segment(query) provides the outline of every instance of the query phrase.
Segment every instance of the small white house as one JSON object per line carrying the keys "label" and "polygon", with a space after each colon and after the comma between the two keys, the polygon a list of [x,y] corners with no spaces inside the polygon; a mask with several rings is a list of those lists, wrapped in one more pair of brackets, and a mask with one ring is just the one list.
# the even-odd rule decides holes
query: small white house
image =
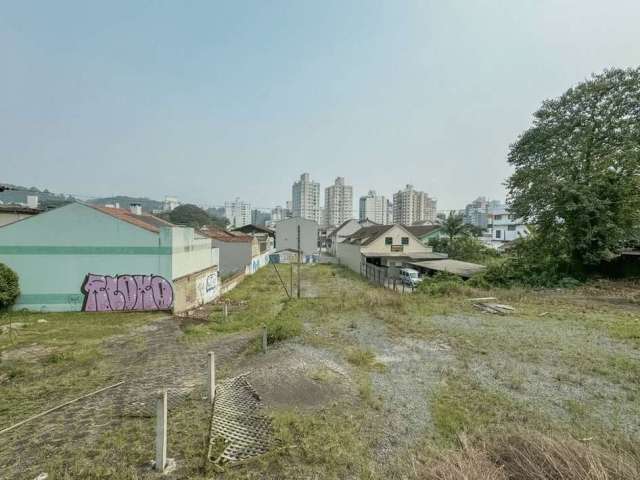
{"label": "small white house", "polygon": [[377,225],[379,224],[367,219],[363,220],[350,219],[344,222],[333,230],[329,235],[329,253],[335,257],[337,254],[337,244],[341,242],[346,238],[362,228]]}
{"label": "small white house", "polygon": [[498,248],[504,244],[522,237],[526,237],[529,233],[528,229],[521,218],[517,218],[504,206],[500,206],[491,209],[488,215],[488,225],[486,233],[482,240],[496,248]]}
{"label": "small white house", "polygon": [[337,256],[340,263],[361,274],[366,271],[367,266],[374,266],[388,269],[388,275],[393,276],[406,262],[421,260],[430,260],[441,258],[446,255],[434,253],[431,247],[426,246],[412,231],[412,227],[408,227],[398,224],[392,225],[378,225],[362,228],[346,238],[337,244]]}

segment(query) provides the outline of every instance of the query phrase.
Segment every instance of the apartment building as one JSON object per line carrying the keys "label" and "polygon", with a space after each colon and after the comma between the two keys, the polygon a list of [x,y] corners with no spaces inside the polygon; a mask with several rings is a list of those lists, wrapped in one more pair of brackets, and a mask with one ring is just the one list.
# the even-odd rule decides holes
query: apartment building
{"label": "apartment building", "polygon": [[393,223],[393,213],[391,204],[387,198],[383,195],[377,195],[376,191],[370,190],[367,195],[360,197],[359,202],[359,221],[369,220],[380,225],[385,225]]}
{"label": "apartment building", "polygon": [[294,182],[292,189],[292,216],[311,220],[320,223],[321,219],[320,192],[320,183],[311,181],[309,173],[303,173],[300,177],[299,181]]}
{"label": "apartment building", "polygon": [[326,225],[331,226],[335,226],[340,225],[346,221],[353,218],[353,187],[349,185],[345,185],[344,177],[336,177],[334,184],[325,189],[325,207]]}
{"label": "apartment building", "polygon": [[251,205],[247,202],[241,201],[238,197],[233,201],[229,201],[225,202],[224,211],[225,209],[225,217],[230,221],[230,228],[237,228],[252,223],[252,216]]}
{"label": "apartment building", "polygon": [[413,225],[414,223],[428,221],[435,222],[437,211],[437,201],[424,192],[415,190],[413,186],[408,184],[404,190],[401,190],[394,194],[393,199],[393,223],[405,225]]}

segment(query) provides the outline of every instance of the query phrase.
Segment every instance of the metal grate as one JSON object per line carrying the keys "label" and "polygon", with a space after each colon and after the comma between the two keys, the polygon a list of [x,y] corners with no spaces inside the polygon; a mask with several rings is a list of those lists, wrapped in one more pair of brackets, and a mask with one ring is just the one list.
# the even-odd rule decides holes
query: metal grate
{"label": "metal grate", "polygon": [[230,462],[237,462],[266,453],[276,445],[273,435],[271,419],[261,414],[261,402],[259,396],[247,381],[243,374],[220,383],[216,388],[212,419],[209,451],[208,456],[210,461],[220,465]]}

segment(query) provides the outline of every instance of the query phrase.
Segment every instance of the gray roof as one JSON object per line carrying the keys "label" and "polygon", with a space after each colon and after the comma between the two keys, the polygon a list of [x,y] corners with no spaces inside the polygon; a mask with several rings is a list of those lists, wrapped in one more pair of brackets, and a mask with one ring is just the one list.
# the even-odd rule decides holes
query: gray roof
{"label": "gray roof", "polygon": [[[374,226],[364,227],[345,238],[343,243],[356,244],[363,246],[366,246],[385,233],[395,225],[372,225]],[[418,238],[419,238],[442,227],[438,225],[410,226],[397,224]]]}
{"label": "gray roof", "polygon": [[373,225],[375,226],[364,227],[345,238],[344,243],[355,244],[365,246],[369,244],[393,227],[393,225]]}
{"label": "gray roof", "polygon": [[432,260],[411,262],[410,265],[421,267],[430,270],[448,272],[465,277],[469,277],[485,269],[484,265],[450,259],[444,259],[440,260]]}

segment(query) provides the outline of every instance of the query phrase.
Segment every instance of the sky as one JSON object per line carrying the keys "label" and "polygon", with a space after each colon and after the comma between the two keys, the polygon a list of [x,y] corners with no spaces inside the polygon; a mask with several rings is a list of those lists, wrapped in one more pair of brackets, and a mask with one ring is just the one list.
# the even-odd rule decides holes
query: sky
{"label": "sky", "polygon": [[639,66],[640,1],[636,0],[387,0],[296,0],[170,1],[0,1],[0,182],[32,186],[89,197],[125,194],[161,199],[170,194],[185,202],[214,205],[239,197],[262,209],[283,204],[291,197],[291,184],[305,171],[324,188],[341,175],[354,187],[354,201],[371,189],[389,196],[409,183],[437,198],[439,209],[459,209],[479,195],[500,199],[505,195],[503,181],[511,174],[506,159],[510,144],[531,125],[532,115],[544,99],[561,95],[567,88],[606,68]]}

